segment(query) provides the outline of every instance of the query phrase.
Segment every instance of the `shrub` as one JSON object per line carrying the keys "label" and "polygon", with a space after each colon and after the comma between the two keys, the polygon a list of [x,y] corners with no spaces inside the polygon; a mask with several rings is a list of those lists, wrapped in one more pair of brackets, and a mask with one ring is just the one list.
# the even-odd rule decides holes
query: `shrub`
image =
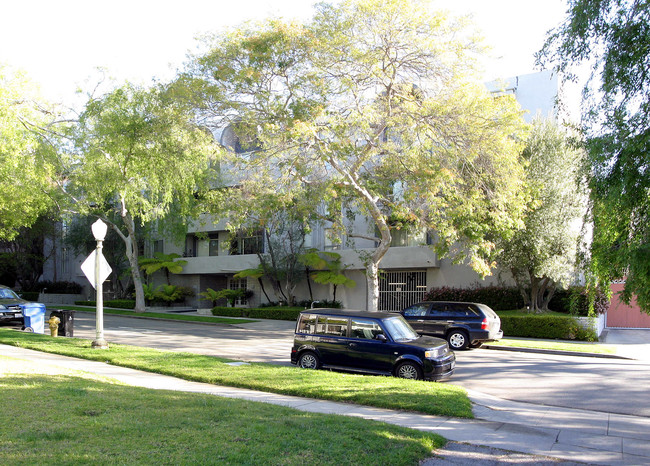
{"label": "shrub", "polygon": [[308,309],[311,308],[313,302],[315,308],[332,308],[341,309],[343,304],[339,301],[331,300],[317,300],[313,301],[309,300],[305,300],[298,302],[298,306]]}
{"label": "shrub", "polygon": [[74,282],[66,281],[40,281],[35,285],[33,289],[27,290],[30,291],[39,292],[45,289],[47,293],[54,294],[81,294],[83,290],[83,286],[78,283]]}
{"label": "shrub", "polygon": [[40,292],[30,291],[21,291],[17,293],[19,296],[28,301],[30,301],[34,302],[38,300]]}
{"label": "shrub", "polygon": [[238,317],[279,320],[296,321],[299,314],[303,309],[296,307],[291,307],[281,306],[279,307],[248,308],[216,307],[212,309],[212,314],[216,316]]}
{"label": "shrub", "polygon": [[432,288],[424,295],[424,300],[439,301],[451,301],[476,302],[485,304],[495,310],[506,310],[521,309],[524,303],[518,288],[514,287],[494,286],[481,287],[480,285],[476,285],[471,288],[462,288],[444,287]]}
{"label": "shrub", "polygon": [[526,315],[524,316],[501,316],[501,326],[505,336],[510,337],[519,337],[549,339],[579,340],[584,341],[598,341],[595,331],[584,329],[575,318],[568,316],[546,315]]}
{"label": "shrub", "polygon": [[[113,308],[122,309],[135,309],[135,301],[126,299],[117,299],[115,300],[108,300],[104,301],[104,306]],[[96,306],[96,301],[92,300],[87,301],[75,301],[75,305],[90,306]]]}
{"label": "shrub", "polygon": [[555,311],[568,313],[572,315],[584,316],[604,314],[609,307],[609,297],[600,289],[596,289],[591,294],[585,286],[573,286],[566,289],[557,290],[554,295],[549,304],[549,308]]}

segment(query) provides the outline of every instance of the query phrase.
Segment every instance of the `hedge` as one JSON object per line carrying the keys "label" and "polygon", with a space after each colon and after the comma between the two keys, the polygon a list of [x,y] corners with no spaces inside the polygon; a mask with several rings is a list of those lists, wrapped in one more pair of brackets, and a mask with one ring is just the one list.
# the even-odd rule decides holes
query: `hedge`
{"label": "hedge", "polygon": [[299,314],[305,308],[285,307],[281,307],[275,308],[271,307],[257,308],[243,308],[221,307],[216,307],[212,309],[212,313],[214,316],[237,317],[280,320],[292,321],[296,321]]}
{"label": "hedge", "polygon": [[[104,300],[104,306],[113,308],[122,309],[135,309],[135,301],[126,299],[118,299],[114,300]],[[92,306],[96,306],[96,301],[92,300],[88,301],[75,301],[75,305]]]}
{"label": "hedge", "polygon": [[529,316],[501,316],[501,327],[505,337],[519,337],[549,339],[575,340],[586,341],[597,341],[598,338],[594,331],[583,328],[575,318],[568,316],[546,315],[531,315]]}
{"label": "hedge", "polygon": [[[424,296],[424,300],[439,301],[454,301],[483,303],[496,311],[521,309],[525,306],[518,287],[494,286],[483,287],[477,285],[471,288],[438,287],[430,289]],[[549,304],[549,309],[558,312],[581,316],[590,316],[590,298],[587,289],[583,286],[574,286],[566,289],[557,289]],[[594,295],[593,315],[602,314],[608,309],[609,299],[603,291],[597,290]]]}

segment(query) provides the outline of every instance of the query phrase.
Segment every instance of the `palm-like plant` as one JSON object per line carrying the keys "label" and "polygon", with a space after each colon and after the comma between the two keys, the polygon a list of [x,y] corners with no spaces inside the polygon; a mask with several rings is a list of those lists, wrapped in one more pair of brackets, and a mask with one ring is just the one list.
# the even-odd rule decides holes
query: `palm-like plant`
{"label": "palm-like plant", "polygon": [[148,276],[159,270],[164,270],[168,286],[171,285],[170,280],[170,273],[178,274],[182,272],[183,268],[188,262],[185,260],[177,260],[183,257],[176,253],[166,254],[165,254],[159,252],[155,253],[153,258],[147,258],[141,257],[139,260],[140,269],[144,271]]}

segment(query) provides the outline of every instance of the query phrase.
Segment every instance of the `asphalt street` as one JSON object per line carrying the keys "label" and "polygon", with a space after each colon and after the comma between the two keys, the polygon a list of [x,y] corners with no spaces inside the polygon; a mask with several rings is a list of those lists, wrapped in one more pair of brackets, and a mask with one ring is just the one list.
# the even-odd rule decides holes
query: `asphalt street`
{"label": "asphalt street", "polygon": [[[477,349],[457,353],[457,368],[449,383],[508,400],[562,407],[650,417],[650,406],[645,402],[650,384],[650,361],[569,356]],[[104,318],[105,338],[110,342],[211,355],[241,360],[288,365],[293,338],[294,322],[259,322],[235,325],[202,324],[174,321],[138,319],[107,314]],[[93,339],[95,335],[95,316],[91,313],[78,312],[75,316],[74,336]]]}

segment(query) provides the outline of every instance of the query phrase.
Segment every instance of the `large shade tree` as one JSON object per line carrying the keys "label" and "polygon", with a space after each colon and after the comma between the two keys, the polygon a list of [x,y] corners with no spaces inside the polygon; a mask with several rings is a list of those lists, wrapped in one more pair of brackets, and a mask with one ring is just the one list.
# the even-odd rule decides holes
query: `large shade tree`
{"label": "large shade tree", "polygon": [[[302,25],[273,20],[246,26],[205,39],[208,51],[196,57],[178,82],[186,85],[206,120],[215,126],[235,129],[240,149],[233,154],[237,185],[244,190],[249,183],[257,186],[248,192],[274,191],[280,194],[307,189],[319,192],[318,214],[348,238],[364,238],[377,245],[364,253],[367,280],[368,309],[377,309],[380,262],[390,246],[392,230],[406,223],[415,229],[434,228],[439,253],[452,252],[457,261],[466,259],[479,273],[489,274],[494,244],[487,234],[509,232],[520,223],[522,170],[518,161],[524,129],[518,106],[510,97],[494,98],[475,79],[474,56],[482,50],[462,23],[432,10],[430,2],[414,0],[347,0],[335,5],[319,3],[312,21]],[[359,214],[371,220],[369,229],[353,230],[350,216]]]}
{"label": "large shade tree", "polygon": [[528,308],[533,312],[548,310],[548,305],[558,285],[567,285],[574,279],[577,268],[577,249],[582,230],[581,223],[587,208],[587,192],[584,171],[585,153],[578,140],[552,120],[536,118],[523,155],[526,163],[526,176],[531,194],[524,220],[525,227],[500,244],[502,251],[499,257],[499,264],[510,269]]}
{"label": "large shade tree", "polygon": [[607,286],[612,280],[626,278],[623,299],[628,302],[635,294],[642,309],[650,314],[650,72],[650,3],[646,0],[570,0],[567,19],[552,32],[540,54],[540,61],[553,65],[570,78],[579,78],[579,71],[589,70],[591,74],[585,85],[583,95],[584,119],[592,174],[591,185],[592,216],[594,232],[591,250],[592,266],[597,278]]}
{"label": "large shade tree", "polygon": [[169,98],[163,87],[142,88],[127,84],[97,98],[91,98],[86,105],[74,130],[75,147],[65,163],[68,177],[63,187],[71,202],[70,208],[76,212],[93,215],[103,219],[123,241],[135,288],[136,311],[144,311],[145,303],[139,264],[139,239],[136,225],[150,222],[158,228],[160,235],[182,232],[188,215],[196,215],[197,194],[210,179],[209,160],[216,154],[211,134],[195,124],[192,113],[175,100]]}
{"label": "large shade tree", "polygon": [[51,180],[56,174],[45,157],[50,151],[45,137],[47,125],[54,119],[52,111],[45,106],[36,89],[24,75],[0,65],[0,240],[11,240],[25,227],[31,226],[39,217],[51,209],[53,205],[50,195]]}

